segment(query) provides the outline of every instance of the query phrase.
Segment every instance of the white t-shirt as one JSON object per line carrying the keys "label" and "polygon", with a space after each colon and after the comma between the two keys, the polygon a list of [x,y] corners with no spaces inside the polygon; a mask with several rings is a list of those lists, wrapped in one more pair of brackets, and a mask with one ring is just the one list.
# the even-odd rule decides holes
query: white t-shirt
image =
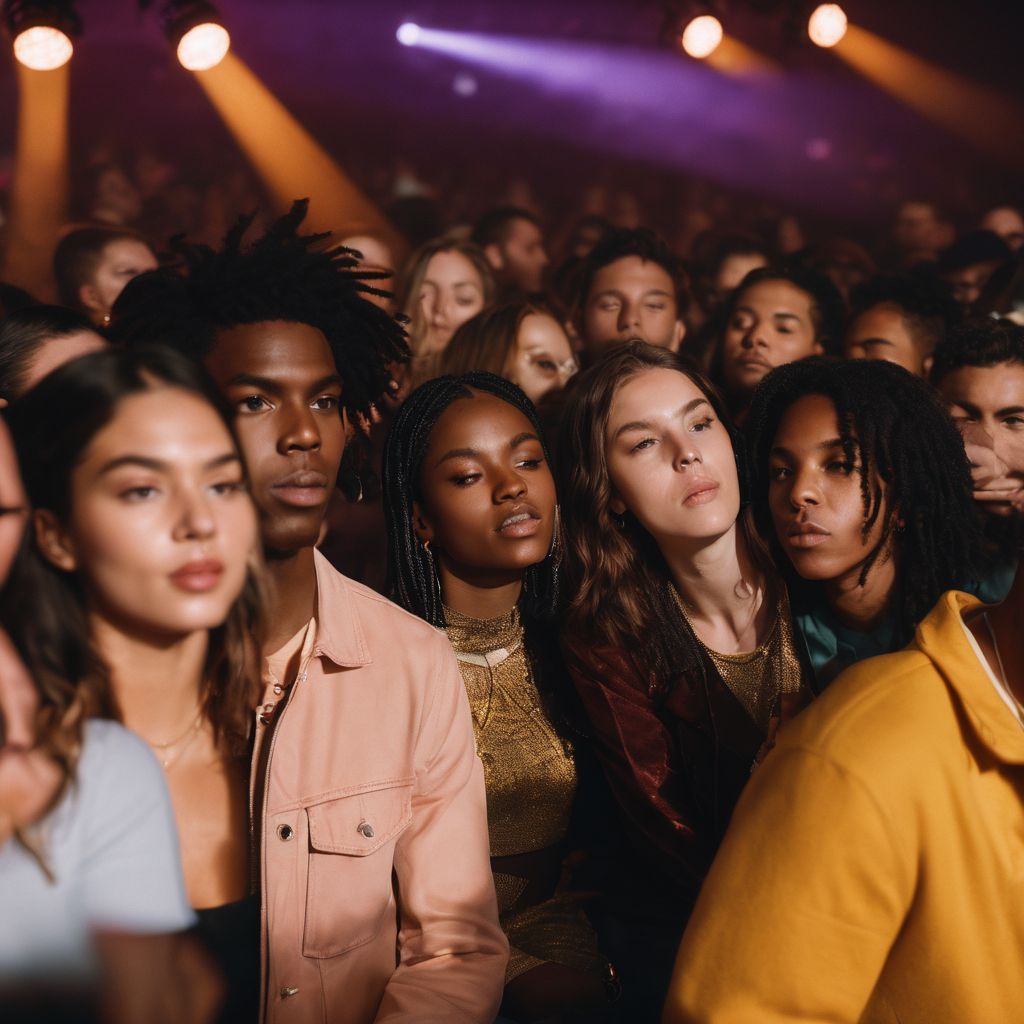
{"label": "white t-shirt", "polygon": [[92,929],[155,934],[182,931],[195,920],[187,899],[182,875],[176,826],[162,770],[147,745],[121,725],[111,721],[91,720],[84,725],[83,742],[74,785],[66,791],[56,808],[31,831],[55,880],[51,882],[22,844],[12,839],[0,847],[0,979],[88,978],[96,968],[90,937]]}

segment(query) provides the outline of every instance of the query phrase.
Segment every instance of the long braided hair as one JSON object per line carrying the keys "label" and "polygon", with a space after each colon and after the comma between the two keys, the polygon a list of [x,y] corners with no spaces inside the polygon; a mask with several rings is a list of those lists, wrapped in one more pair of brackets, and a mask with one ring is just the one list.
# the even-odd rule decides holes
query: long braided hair
{"label": "long braided hair", "polygon": [[342,246],[326,246],[327,234],[299,234],[299,229],[308,209],[308,200],[295,200],[289,213],[274,222],[262,237],[243,247],[243,240],[256,214],[244,216],[232,227],[219,250],[176,237],[169,243],[179,265],[142,274],[127,285],[112,310],[111,338],[127,347],[163,342],[200,362],[214,346],[218,332],[235,326],[278,320],[311,325],[324,333],[343,381],[342,404],[349,416],[369,417],[372,405],[384,395],[392,382],[391,365],[408,361],[409,351],[401,319],[394,318],[366,299],[365,295],[387,295],[371,283],[388,275],[358,266],[358,253]]}
{"label": "long braided hair", "polygon": [[[435,626],[444,627],[445,621],[432,556],[417,539],[413,525],[413,502],[421,500],[420,476],[423,459],[434,427],[443,412],[456,400],[472,398],[474,390],[495,396],[517,409],[528,419],[541,441],[546,461],[551,464],[550,456],[534,406],[518,386],[491,373],[474,372],[456,376],[443,376],[427,381],[414,391],[399,410],[385,444],[382,475],[384,511],[388,542],[387,591],[395,602]],[[554,616],[557,603],[557,550],[553,550],[543,561],[525,571],[520,607],[524,618],[549,622]]]}
{"label": "long braided hair", "polygon": [[934,392],[926,383],[895,364],[872,360],[835,360],[816,356],[779,367],[766,376],[755,392],[747,425],[753,464],[755,517],[764,536],[771,539],[780,567],[790,564],[777,542],[768,505],[769,455],[781,418],[796,401],[808,395],[823,395],[834,404],[845,457],[851,465],[859,466],[865,538],[885,512],[880,538],[860,569],[860,585],[864,585],[873,565],[891,545],[896,567],[895,607],[907,633],[929,612],[944,591],[977,582],[982,566],[981,526],[972,496],[970,471],[961,436]]}

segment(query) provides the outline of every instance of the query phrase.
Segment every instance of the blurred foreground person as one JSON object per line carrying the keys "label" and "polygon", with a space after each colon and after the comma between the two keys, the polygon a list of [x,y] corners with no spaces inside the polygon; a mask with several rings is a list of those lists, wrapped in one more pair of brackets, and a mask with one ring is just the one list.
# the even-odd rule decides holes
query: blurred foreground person
{"label": "blurred foreground person", "polygon": [[59,306],[38,305],[14,313],[0,321],[0,409],[31,388],[53,369],[74,358],[106,347],[106,341],[83,315]]}
{"label": "blurred foreground person", "polygon": [[341,1023],[469,1021],[490,1024],[499,1005],[509,948],[498,922],[489,858],[483,770],[475,752],[471,717],[457,663],[445,638],[432,627],[334,570],[316,549],[345,444],[344,416],[368,419],[390,384],[390,367],[408,356],[401,325],[363,297],[364,277],[349,249],[320,247],[323,236],[298,233],[308,204],[301,202],[248,247],[241,242],[252,219],[240,219],[218,251],[180,243],[186,275],[161,270],[132,282],[115,311],[117,334],[128,346],[155,334],[204,364],[231,407],[260,523],[269,598],[262,684],[251,770],[254,868],[261,897],[261,1020]]}
{"label": "blurred foreground person", "polygon": [[[201,956],[180,933],[195,921],[184,889],[173,813],[161,769],[143,741],[109,718],[115,710],[107,663],[88,637],[85,611],[60,597],[37,553],[37,537],[30,536],[23,545],[15,581],[1,595],[3,628],[0,632],[0,939],[0,1016],[9,1021],[193,1022],[210,1020],[219,998],[217,981]],[[0,424],[0,576],[7,576],[28,510],[5,426]]]}
{"label": "blurred foreground person", "polygon": [[720,398],[705,379],[665,350],[635,343],[616,349],[580,376],[567,401],[558,459],[561,474],[568,592],[563,641],[566,663],[589,718],[596,747],[618,807],[623,847],[602,931],[607,952],[624,977],[622,1020],[632,1023],[657,1019],[678,939],[744,783],[773,740],[775,729],[809,697],[785,587],[753,528],[732,427],[724,419]]}
{"label": "blurred foreground person", "polygon": [[559,1013],[592,1013],[606,1006],[614,978],[585,913],[586,894],[570,890],[567,857],[574,849],[570,826],[579,809],[580,764],[574,742],[579,736],[571,688],[560,659],[554,622],[561,546],[555,488],[535,409],[519,389],[491,373],[474,373],[429,381],[414,392],[397,416],[385,450],[384,477],[391,591],[404,608],[445,631],[458,659],[473,716],[476,747],[485,771],[491,858],[503,927],[512,946],[501,1013],[522,1022],[547,1020]]}
{"label": "blurred foreground person", "polygon": [[744,793],[686,932],[664,1016],[666,1024],[829,1021],[838,1024],[981,1024],[1018,1020],[1024,1003],[1024,917],[1020,912],[1020,861],[1024,816],[1024,573],[1019,572],[1010,593],[1000,605],[988,606],[962,592],[948,591],[919,625],[908,649],[865,662],[849,670],[788,729]]}

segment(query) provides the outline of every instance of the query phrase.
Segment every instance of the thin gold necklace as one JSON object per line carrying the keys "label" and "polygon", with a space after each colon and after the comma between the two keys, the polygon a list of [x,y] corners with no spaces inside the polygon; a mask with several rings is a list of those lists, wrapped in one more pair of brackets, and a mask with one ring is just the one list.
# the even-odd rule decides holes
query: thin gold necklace
{"label": "thin gold necklace", "polygon": [[[177,761],[188,747],[198,731],[203,719],[203,712],[201,708],[196,717],[184,732],[174,740],[164,743],[158,743],[148,740],[147,741],[156,754],[161,763],[164,770],[168,771]],[[183,743],[184,745],[175,754],[167,755],[163,753]]]}

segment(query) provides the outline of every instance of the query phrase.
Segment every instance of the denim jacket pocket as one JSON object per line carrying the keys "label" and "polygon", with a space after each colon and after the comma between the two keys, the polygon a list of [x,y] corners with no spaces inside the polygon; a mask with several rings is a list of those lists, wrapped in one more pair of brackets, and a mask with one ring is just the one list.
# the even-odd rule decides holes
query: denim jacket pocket
{"label": "denim jacket pocket", "polygon": [[394,845],[412,820],[412,781],[372,788],[307,807],[309,851],[303,943],[303,955],[318,958],[332,957],[368,943],[377,936],[389,912],[394,915],[395,903],[392,880]]}

